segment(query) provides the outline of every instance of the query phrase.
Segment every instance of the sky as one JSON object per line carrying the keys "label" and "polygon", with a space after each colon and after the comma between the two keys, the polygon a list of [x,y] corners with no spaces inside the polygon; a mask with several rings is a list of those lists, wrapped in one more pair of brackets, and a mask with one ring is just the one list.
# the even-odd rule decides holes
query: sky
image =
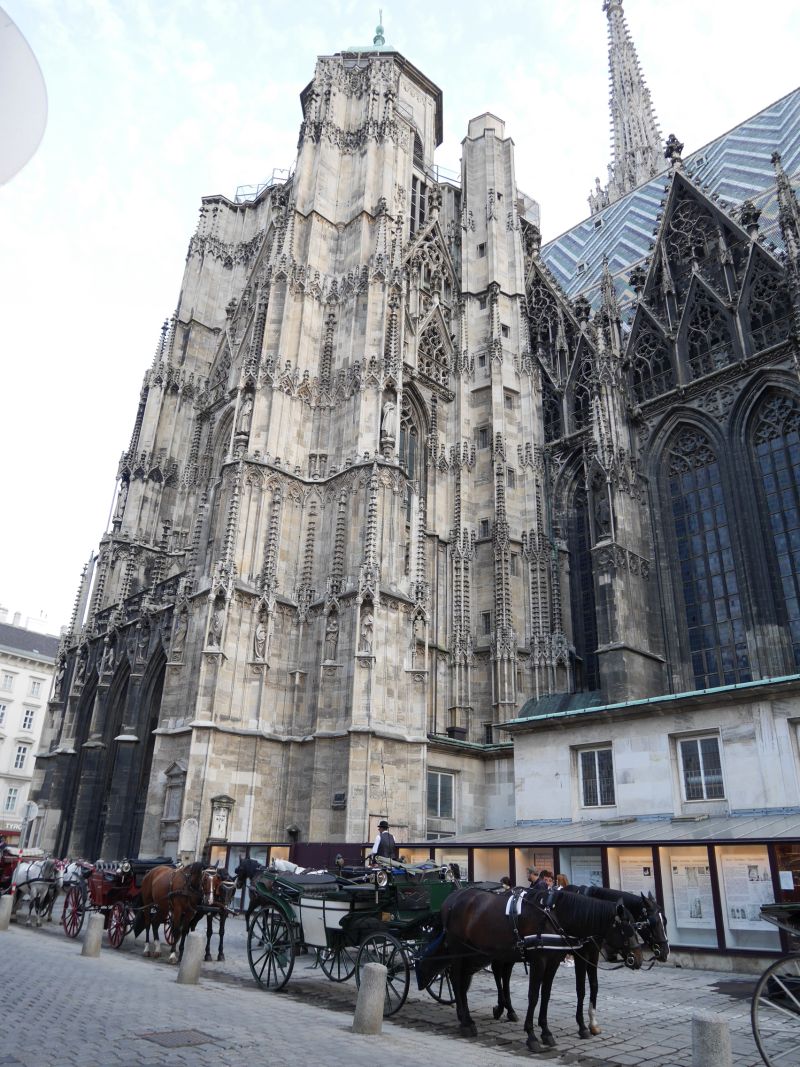
{"label": "sky", "polygon": [[[107,526],[119,458],[130,437],[143,376],[152,359],[162,322],[176,306],[189,239],[194,231],[202,195],[233,195],[239,185],[258,183],[294,161],[301,114],[298,94],[313,76],[315,57],[372,41],[378,6],[352,0],[295,3],[247,0],[0,0],[39,60],[48,91],[48,123],[40,148],[26,167],[0,189],[0,340],[2,355],[0,438],[0,606],[45,620],[53,633],[69,620],[82,566]],[[600,0],[510,0],[493,4],[445,0],[383,1],[385,38],[444,91],[444,141],[436,153],[438,165],[457,171],[468,118],[488,110],[502,118],[515,145],[517,185],[540,203],[543,237],[550,240],[588,215],[586,198],[597,174],[605,182],[610,153],[606,20]],[[690,153],[796,87],[800,5],[778,0],[669,0],[625,0],[625,11],[664,136],[675,131]]]}

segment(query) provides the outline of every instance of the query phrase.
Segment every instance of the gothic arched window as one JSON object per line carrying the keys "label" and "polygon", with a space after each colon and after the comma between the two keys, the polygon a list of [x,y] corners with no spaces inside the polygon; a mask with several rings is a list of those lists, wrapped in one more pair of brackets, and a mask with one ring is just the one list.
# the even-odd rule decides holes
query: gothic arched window
{"label": "gothic arched window", "polygon": [[682,427],[672,438],[666,451],[666,472],[678,562],[677,582],[683,607],[693,680],[697,688],[707,688],[751,680],[745,628],[718,460],[706,435],[693,427]]}
{"label": "gothic arched window", "polygon": [[791,303],[788,291],[779,276],[773,271],[762,269],[757,274],[751,289],[748,304],[748,310],[753,351],[758,352],[787,339],[791,322]]}
{"label": "gothic arched window", "polygon": [[544,439],[546,443],[556,440],[563,435],[563,426],[561,400],[549,381],[545,380],[543,387],[542,403]]}
{"label": "gothic arched window", "polygon": [[794,666],[800,666],[800,405],[796,398],[783,394],[772,394],[761,404],[754,424],[753,443],[755,458],[760,474],[765,506],[761,510],[765,538],[773,545],[772,570],[773,592],[778,604],[783,604],[792,644]]}
{"label": "gothic arched window", "polygon": [[579,687],[590,691],[600,689],[599,666],[597,654],[598,638],[591,546],[588,497],[584,488],[575,492],[568,522],[568,544],[570,563],[570,594],[573,640],[582,670]]}
{"label": "gothic arched window", "polygon": [[638,333],[632,353],[632,382],[634,395],[640,404],[674,388],[675,382],[669,353],[663,341],[651,329],[645,328]]}
{"label": "gothic arched window", "polygon": [[708,374],[734,361],[734,347],[728,323],[724,311],[705,295],[699,295],[696,299],[690,315],[686,336],[686,356],[691,378],[696,379]]}
{"label": "gothic arched window", "polygon": [[408,399],[404,394],[401,408],[399,449],[401,466],[405,468],[409,481],[406,498],[406,522],[411,523],[413,487],[411,483],[416,483],[419,488],[420,493],[424,493],[424,470],[421,462],[420,433],[418,422],[413,408]]}
{"label": "gothic arched window", "polygon": [[448,385],[450,373],[450,364],[448,352],[442,335],[436,324],[432,323],[425,329],[420,339],[418,349],[418,368],[421,373],[441,385]]}
{"label": "gothic arched window", "polygon": [[573,386],[572,405],[572,412],[573,430],[582,429],[590,425],[592,413],[592,391],[591,387],[592,369],[591,357],[585,353]]}

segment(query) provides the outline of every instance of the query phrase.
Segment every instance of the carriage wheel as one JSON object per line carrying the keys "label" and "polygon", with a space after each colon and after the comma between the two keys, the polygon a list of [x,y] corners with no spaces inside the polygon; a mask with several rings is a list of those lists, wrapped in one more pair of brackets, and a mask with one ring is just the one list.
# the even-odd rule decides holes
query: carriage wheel
{"label": "carriage wheel", "polygon": [[172,912],[170,911],[162,927],[163,936],[165,943],[171,947],[175,945],[175,932],[173,922]]}
{"label": "carriage wheel", "polygon": [[784,1057],[795,1055],[800,1039],[800,954],[793,954],[776,961],[763,973],[756,986],[751,1003],[751,1020],[754,1037],[764,1063],[770,1066],[784,1062]]}
{"label": "carriage wheel", "polygon": [[384,1006],[384,1017],[393,1016],[403,1005],[408,995],[410,980],[410,965],[409,958],[402,944],[390,933],[378,933],[368,937],[361,943],[356,964],[356,984],[359,988],[364,966],[369,963],[379,963],[387,968],[386,990]]}
{"label": "carriage wheel", "polygon": [[86,911],[84,899],[79,887],[73,886],[68,891],[63,905],[61,922],[66,935],[71,938],[76,938],[81,930],[84,920]]}
{"label": "carriage wheel", "polygon": [[248,929],[247,953],[251,971],[256,981],[265,988],[275,992],[281,990],[287,983],[293,970],[295,951],[295,941],[292,929],[283,913],[277,907],[267,906],[260,909],[253,914]]}
{"label": "carriage wheel", "polygon": [[440,1003],[448,1005],[455,1003],[455,998],[452,983],[450,976],[450,972],[449,967],[442,972],[434,976],[425,988],[425,991],[435,1000]]}
{"label": "carriage wheel", "polygon": [[349,946],[342,944],[335,947],[320,950],[319,955],[320,967],[328,978],[335,982],[344,982],[352,977],[356,969],[356,956],[357,950]]}
{"label": "carriage wheel", "polygon": [[133,912],[130,906],[123,902],[118,902],[113,905],[110,913],[108,923],[108,938],[112,948],[119,949],[126,935],[133,925]]}

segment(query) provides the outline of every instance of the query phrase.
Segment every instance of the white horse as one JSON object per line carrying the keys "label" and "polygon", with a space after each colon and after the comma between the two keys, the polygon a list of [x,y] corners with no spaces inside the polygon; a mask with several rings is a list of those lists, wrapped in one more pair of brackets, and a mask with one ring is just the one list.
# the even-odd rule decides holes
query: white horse
{"label": "white horse", "polygon": [[11,889],[13,897],[12,911],[16,911],[20,902],[27,896],[29,903],[28,917],[26,923],[29,927],[32,923],[37,927],[42,926],[42,915],[54,890],[56,894],[63,884],[63,872],[58,862],[53,857],[39,860],[19,863],[14,872]]}

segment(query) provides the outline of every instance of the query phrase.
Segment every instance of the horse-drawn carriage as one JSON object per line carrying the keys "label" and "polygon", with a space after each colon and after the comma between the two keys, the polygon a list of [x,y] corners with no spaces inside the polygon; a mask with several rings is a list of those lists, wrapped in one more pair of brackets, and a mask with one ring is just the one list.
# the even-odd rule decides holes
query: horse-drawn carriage
{"label": "horse-drawn carriage", "polygon": [[[76,938],[81,930],[87,913],[99,913],[103,915],[109,942],[114,948],[119,948],[133,926],[143,878],[158,861],[124,860],[119,863],[90,865],[82,865],[82,877],[78,877],[67,891],[62,912],[62,925],[67,937]],[[165,930],[165,936],[169,941],[169,933]]]}
{"label": "horse-drawn carriage", "polygon": [[[342,982],[354,976],[358,986],[366,963],[379,962],[388,968],[384,1015],[391,1016],[403,1006],[408,994],[412,968],[440,931],[439,914],[443,902],[459,883],[452,868],[429,865],[414,866],[380,861],[375,868],[344,869],[341,873],[294,873],[265,870],[252,881],[247,945],[248,959],[254,979],[265,988],[277,992],[289,982],[297,953],[305,948],[316,953],[321,969],[331,981]],[[428,994],[445,1003],[453,1002],[446,968],[427,985]]]}
{"label": "horse-drawn carriage", "polygon": [[0,895],[7,893],[11,890],[14,873],[19,861],[18,853],[7,847],[2,847],[0,850]]}
{"label": "horse-drawn carriage", "polygon": [[[754,990],[751,1006],[751,1018],[754,1037],[761,1056],[767,1067],[775,1067],[779,1064],[800,1062],[798,1051],[800,1044],[800,951],[786,955],[772,964],[763,972]],[[762,918],[777,926],[793,938],[800,940],[800,903],[763,905],[761,909]]]}

